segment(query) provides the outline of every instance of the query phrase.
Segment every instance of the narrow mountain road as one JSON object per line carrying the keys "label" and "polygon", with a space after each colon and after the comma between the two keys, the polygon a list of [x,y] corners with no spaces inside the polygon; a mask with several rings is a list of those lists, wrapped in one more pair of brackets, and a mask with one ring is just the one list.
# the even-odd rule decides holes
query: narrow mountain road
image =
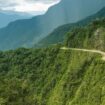
{"label": "narrow mountain road", "polygon": [[62,47],[61,49],[64,50],[71,50],[80,51],[87,52],[96,53],[102,55],[102,60],[104,60],[105,62],[105,52],[98,50],[91,50],[85,49],[73,48]]}

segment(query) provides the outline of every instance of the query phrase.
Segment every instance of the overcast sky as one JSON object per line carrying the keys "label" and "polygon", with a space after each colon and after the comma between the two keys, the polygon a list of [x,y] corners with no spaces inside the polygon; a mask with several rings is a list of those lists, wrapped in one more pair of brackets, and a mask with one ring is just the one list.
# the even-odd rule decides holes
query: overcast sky
{"label": "overcast sky", "polygon": [[34,13],[35,15],[38,14],[44,13],[49,7],[59,2],[61,0],[0,0],[0,11],[8,11],[21,12],[30,13]]}

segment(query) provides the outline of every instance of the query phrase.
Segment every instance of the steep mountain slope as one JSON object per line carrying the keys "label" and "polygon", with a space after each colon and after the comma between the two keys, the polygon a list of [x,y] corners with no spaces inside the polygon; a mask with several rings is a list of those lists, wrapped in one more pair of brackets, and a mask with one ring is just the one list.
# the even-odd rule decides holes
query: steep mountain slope
{"label": "steep mountain slope", "polygon": [[105,0],[86,0],[62,0],[60,3],[50,8],[46,14],[45,15],[33,17],[32,19],[24,20],[20,20],[12,23],[7,26],[7,27],[0,30],[0,40],[2,37],[2,41],[0,41],[0,49],[9,49],[16,48],[22,46],[29,47],[31,46],[39,40],[45,36],[49,33],[54,29],[59,26],[68,23],[75,22],[84,18],[96,12],[101,9],[101,8],[105,6]]}
{"label": "steep mountain slope", "polygon": [[16,14],[4,13],[0,12],[0,28],[6,27],[9,23],[19,19],[25,19],[31,17],[31,16],[26,15]]}
{"label": "steep mountain slope", "polygon": [[92,21],[96,19],[97,21],[97,19],[101,19],[101,18],[105,17],[105,7],[103,8],[98,12],[97,13],[82,20],[76,23],[72,24],[67,24],[59,27],[54,30],[53,32],[43,39],[36,44],[35,47],[41,47],[48,46],[53,44],[62,43],[64,40],[67,33],[71,30],[72,30],[72,28],[80,26],[83,26],[88,24]]}
{"label": "steep mountain slope", "polygon": [[69,32],[67,36],[67,40],[65,42],[66,46],[76,48],[84,48],[93,49],[97,49],[105,51],[105,17],[104,19],[98,20],[96,20],[87,26],[86,25],[83,29],[83,27],[79,27],[74,29],[70,32]]}
{"label": "steep mountain slope", "polygon": [[79,51],[63,50],[62,50],[58,47],[51,47],[53,48],[41,49],[20,49],[13,51],[9,51],[4,53],[0,51],[0,104],[3,105],[66,105],[101,105],[99,104],[104,105],[105,103],[105,97],[104,92],[105,94],[105,77],[105,61],[102,61],[100,55],[93,53],[88,53]]}
{"label": "steep mountain slope", "polygon": [[[72,30],[68,35],[67,39],[65,41],[66,50],[62,45],[58,45],[46,48],[38,49],[28,49],[22,48],[12,51],[0,52],[0,104],[3,105],[105,105],[105,58],[103,61],[102,56],[103,56],[101,53],[97,53],[98,50],[105,50],[105,19],[101,19],[103,20],[99,20],[95,21],[87,26],[83,28],[80,27]],[[97,49],[96,51],[92,49]]]}

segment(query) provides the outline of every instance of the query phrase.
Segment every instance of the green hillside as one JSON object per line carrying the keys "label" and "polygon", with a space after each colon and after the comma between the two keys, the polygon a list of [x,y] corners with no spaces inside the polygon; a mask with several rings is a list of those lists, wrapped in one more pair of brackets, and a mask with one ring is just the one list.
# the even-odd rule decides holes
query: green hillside
{"label": "green hillside", "polygon": [[105,66],[105,61],[101,61],[101,56],[96,54],[83,52],[80,51],[62,50],[58,47],[53,48],[52,46],[52,48],[40,49],[19,49],[14,51],[2,52],[0,54],[0,105],[105,105],[105,70],[104,72]]}
{"label": "green hillside", "polygon": [[[69,48],[73,48],[90,49],[105,50],[104,43],[105,45],[105,27],[104,22],[105,24],[105,19],[101,19],[103,20],[98,20],[93,22],[87,26],[83,27],[75,28],[70,32],[68,33],[67,37],[63,46],[61,45],[56,45],[45,48],[37,49],[30,49],[20,48],[16,50],[12,50],[4,52],[0,52],[0,105],[105,105],[105,59],[102,59],[102,55],[99,54],[95,52],[89,51],[88,52],[81,50],[82,51],[70,49]],[[62,49],[64,45],[69,49]]]}
{"label": "green hillside", "polygon": [[78,48],[82,48],[95,49],[104,50],[105,52],[105,17],[104,19],[98,20],[96,20],[88,25],[84,27],[81,27],[75,28],[70,32],[68,34],[65,42],[66,46],[76,48],[74,47]]}

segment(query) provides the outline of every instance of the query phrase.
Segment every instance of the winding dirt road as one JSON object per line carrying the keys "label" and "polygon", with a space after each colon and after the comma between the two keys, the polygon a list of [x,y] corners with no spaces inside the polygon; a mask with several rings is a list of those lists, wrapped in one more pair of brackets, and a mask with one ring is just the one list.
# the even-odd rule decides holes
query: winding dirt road
{"label": "winding dirt road", "polygon": [[62,47],[61,49],[64,50],[71,50],[80,51],[87,52],[96,53],[102,55],[102,60],[104,60],[105,62],[105,52],[98,50],[91,50],[85,49],[73,48]]}

